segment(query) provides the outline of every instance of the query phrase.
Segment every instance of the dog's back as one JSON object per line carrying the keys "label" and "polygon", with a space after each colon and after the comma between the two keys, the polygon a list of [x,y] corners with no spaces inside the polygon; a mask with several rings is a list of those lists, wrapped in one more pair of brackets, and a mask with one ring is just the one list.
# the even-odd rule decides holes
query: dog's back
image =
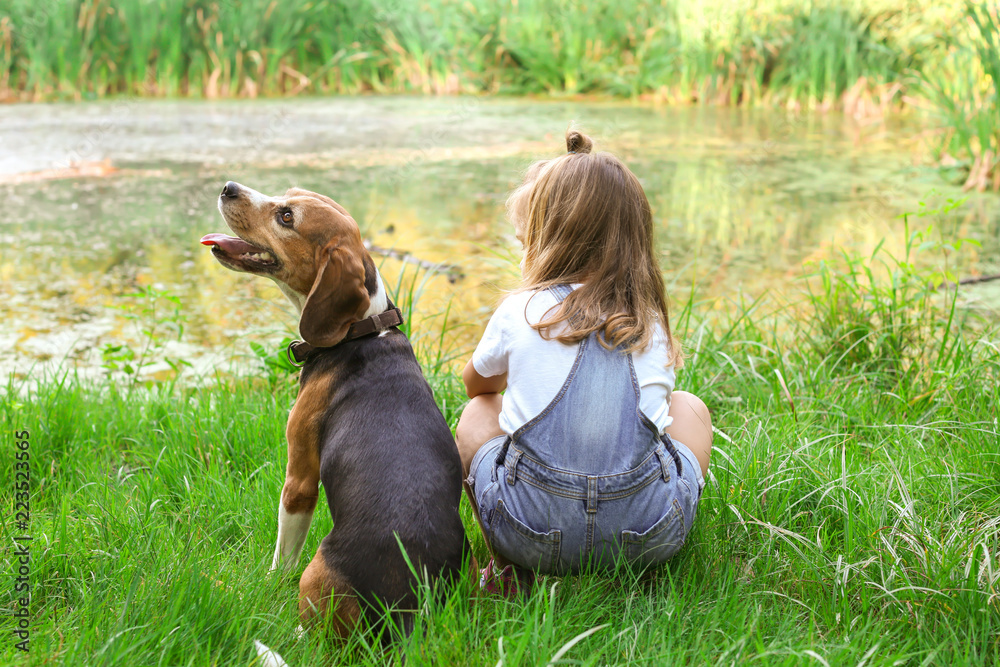
{"label": "dog's back", "polygon": [[394,329],[380,336],[364,338],[313,352],[300,378],[303,386],[329,373],[333,376],[328,404],[320,424],[320,474],[333,520],[333,528],[323,541],[320,551],[327,567],[340,574],[369,607],[416,608],[414,571],[429,580],[458,578],[469,549],[458,510],[461,488],[461,462],[451,434],[405,336]]}

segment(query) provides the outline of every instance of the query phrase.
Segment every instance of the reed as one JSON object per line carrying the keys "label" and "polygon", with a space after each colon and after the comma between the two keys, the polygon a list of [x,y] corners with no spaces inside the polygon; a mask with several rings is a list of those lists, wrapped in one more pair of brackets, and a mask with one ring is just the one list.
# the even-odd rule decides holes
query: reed
{"label": "reed", "polygon": [[825,108],[872,109],[898,103],[907,72],[937,66],[923,56],[939,31],[962,10],[957,2],[936,3],[929,0],[837,0],[830,2],[771,0],[595,0],[524,0],[498,3],[485,0],[427,0],[417,9],[399,0],[292,0],[282,3],[265,0],[8,0],[0,12],[0,99],[38,100],[116,95],[236,97],[306,93],[353,93],[362,92],[603,94],[726,104],[776,103]]}
{"label": "reed", "polygon": [[918,77],[921,91],[942,128],[937,146],[937,157],[944,166],[958,169],[964,181],[964,189],[982,191],[988,189],[1000,191],[1000,99],[997,88],[1000,77],[1000,7],[995,3],[969,1],[965,6],[963,21],[958,22],[951,41],[940,47],[944,53],[941,68],[921,72]]}

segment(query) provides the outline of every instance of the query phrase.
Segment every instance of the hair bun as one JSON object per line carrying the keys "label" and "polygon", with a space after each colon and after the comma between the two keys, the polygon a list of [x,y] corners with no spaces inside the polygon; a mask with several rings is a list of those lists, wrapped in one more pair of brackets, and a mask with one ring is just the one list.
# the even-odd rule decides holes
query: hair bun
{"label": "hair bun", "polygon": [[574,153],[590,153],[593,145],[592,140],[586,135],[574,129],[567,130],[566,139],[567,151]]}

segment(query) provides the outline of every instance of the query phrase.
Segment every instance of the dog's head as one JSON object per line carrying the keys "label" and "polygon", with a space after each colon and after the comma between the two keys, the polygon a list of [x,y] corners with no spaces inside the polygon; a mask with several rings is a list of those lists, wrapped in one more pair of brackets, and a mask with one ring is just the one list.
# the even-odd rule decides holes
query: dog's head
{"label": "dog's head", "polygon": [[235,182],[227,182],[219,198],[218,206],[228,226],[237,235],[208,234],[200,241],[209,246],[220,263],[232,270],[251,273],[273,279],[301,312],[299,327],[302,337],[314,347],[333,346],[344,337],[352,323],[364,317],[379,289],[377,271],[363,243],[357,224],[344,208],[328,197],[298,188],[290,189],[280,196],[269,197]]}

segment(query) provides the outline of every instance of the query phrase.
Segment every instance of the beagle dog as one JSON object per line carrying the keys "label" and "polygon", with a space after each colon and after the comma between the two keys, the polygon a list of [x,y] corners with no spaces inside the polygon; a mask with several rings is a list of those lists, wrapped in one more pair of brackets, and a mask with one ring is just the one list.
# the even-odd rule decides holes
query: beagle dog
{"label": "beagle dog", "polygon": [[278,537],[270,571],[294,569],[300,555],[318,497],[318,485],[322,481],[334,525],[300,578],[299,611],[303,625],[328,616],[334,633],[345,637],[365,613],[377,618],[385,608],[401,610],[404,627],[411,627],[408,612],[416,609],[415,579],[407,558],[422,578],[456,580],[471,552],[458,511],[463,471],[455,442],[423,375],[406,336],[396,328],[402,318],[389,300],[376,266],[363,244],[359,228],[347,211],[329,197],[296,188],[271,198],[235,182],[227,182],[217,204],[229,228],[237,235],[209,234],[201,240],[224,267],[273,279],[300,312],[299,329],[305,344],[290,351],[303,361],[298,394],[287,423],[288,464],[278,510]]}

